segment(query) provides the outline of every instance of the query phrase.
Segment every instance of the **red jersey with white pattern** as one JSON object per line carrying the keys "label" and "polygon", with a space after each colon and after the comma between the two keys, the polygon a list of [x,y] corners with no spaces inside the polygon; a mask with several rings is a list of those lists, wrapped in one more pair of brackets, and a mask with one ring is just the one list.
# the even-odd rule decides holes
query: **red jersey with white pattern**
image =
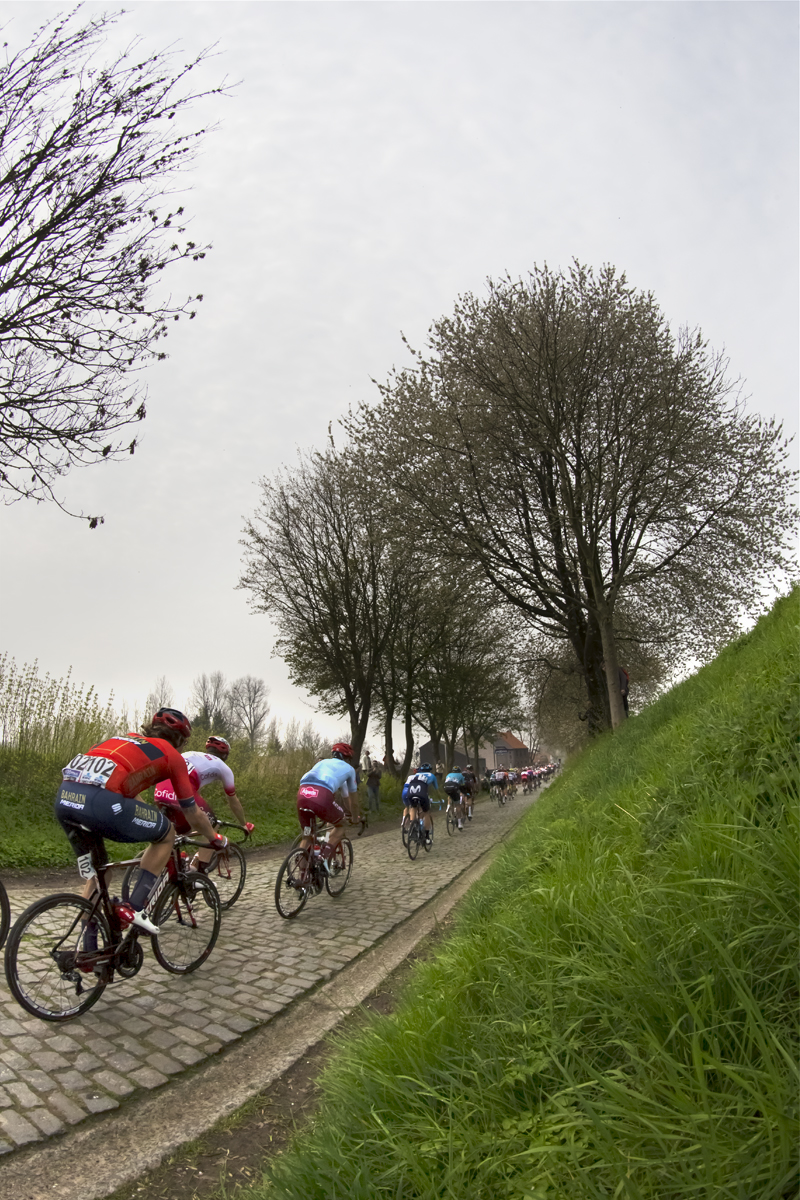
{"label": "red jersey with white pattern", "polygon": [[224,761],[214,755],[203,752],[184,752],[183,757],[187,765],[190,779],[196,792],[200,792],[205,784],[214,781],[221,782],[226,795],[230,796],[235,794],[234,774]]}
{"label": "red jersey with white pattern", "polygon": [[167,740],[129,733],[123,736],[113,737],[93,747],[84,754],[76,755],[62,771],[62,778],[67,781],[102,787],[111,792],[132,798],[153,785],[168,779],[179,800],[193,800],[194,793],[187,766],[182,755]]}

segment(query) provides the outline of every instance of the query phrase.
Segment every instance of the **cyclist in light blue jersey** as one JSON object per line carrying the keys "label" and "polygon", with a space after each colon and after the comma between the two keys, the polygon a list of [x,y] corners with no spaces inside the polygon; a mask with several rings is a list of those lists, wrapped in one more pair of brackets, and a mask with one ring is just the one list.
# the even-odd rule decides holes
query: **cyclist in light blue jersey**
{"label": "cyclist in light blue jersey", "polygon": [[463,814],[462,795],[467,789],[467,784],[464,776],[461,771],[456,768],[446,775],[444,783],[444,789],[448,796],[450,804],[457,815],[458,829],[463,830],[462,812]]}
{"label": "cyclist in light blue jersey", "polygon": [[327,822],[333,826],[323,847],[323,861],[326,865],[330,863],[337,845],[344,837],[344,810],[334,798],[339,790],[346,799],[357,793],[357,783],[356,772],[352,765],[353,749],[348,743],[337,743],[332,746],[331,756],[318,762],[301,778],[297,798],[298,819],[305,835],[300,843],[305,849],[310,843],[311,817]]}

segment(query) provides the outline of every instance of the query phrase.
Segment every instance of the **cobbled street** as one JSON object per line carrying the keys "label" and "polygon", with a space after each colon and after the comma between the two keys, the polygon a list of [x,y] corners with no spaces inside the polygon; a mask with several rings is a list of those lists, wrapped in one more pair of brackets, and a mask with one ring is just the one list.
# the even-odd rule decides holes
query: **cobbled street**
{"label": "cobbled street", "polygon": [[[354,839],[354,865],[349,885],[340,899],[333,900],[324,892],[310,901],[294,921],[281,920],[274,906],[274,886],[281,859],[250,863],[244,893],[223,919],[219,940],[207,964],[186,978],[161,971],[146,942],[145,964],[133,980],[115,980],[89,1012],[60,1026],[26,1015],[0,983],[0,1154],[46,1139],[149,1090],[158,1088],[267,1021],[297,998],[359,956],[459,876],[473,862],[506,835],[535,800],[535,796],[519,796],[501,809],[487,800],[476,805],[475,818],[460,835],[446,836],[444,814],[434,812],[436,827],[433,851],[411,862],[401,844],[399,828]],[[12,920],[32,901],[57,889],[51,888],[11,892]]]}

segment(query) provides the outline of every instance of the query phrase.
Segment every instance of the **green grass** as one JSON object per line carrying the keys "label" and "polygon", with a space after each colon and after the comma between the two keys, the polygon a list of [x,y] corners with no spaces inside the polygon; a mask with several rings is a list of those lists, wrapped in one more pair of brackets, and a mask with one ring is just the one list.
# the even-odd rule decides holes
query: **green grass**
{"label": "green grass", "polygon": [[323,1079],[323,1107],[313,1127],[267,1168],[263,1185],[236,1192],[237,1199],[348,1200],[602,1200],[773,1200],[797,1195],[798,817],[798,591],[714,662],[580,757],[534,806],[517,835],[464,905],[455,934],[434,961],[419,968],[399,1010],[346,1043]]}
{"label": "green grass", "polygon": [[[108,733],[104,730],[93,736],[80,729],[56,749],[0,747],[0,811],[4,820],[3,848],[0,860],[4,868],[29,869],[72,865],[75,859],[63,832],[53,816],[53,805],[63,766],[76,753]],[[274,845],[293,839],[298,831],[296,796],[299,778],[312,765],[308,754],[298,751],[270,757],[250,752],[247,746],[235,743],[229,760],[247,818],[257,826],[249,845],[258,846]],[[400,813],[400,781],[384,776],[381,782],[382,816]],[[232,819],[220,784],[205,788],[204,795],[221,819]],[[107,841],[111,858],[129,858],[144,847]],[[202,748],[206,734],[202,731],[189,746],[193,749]],[[367,810],[366,792],[363,785],[359,803]],[[143,795],[151,800],[152,792]]]}

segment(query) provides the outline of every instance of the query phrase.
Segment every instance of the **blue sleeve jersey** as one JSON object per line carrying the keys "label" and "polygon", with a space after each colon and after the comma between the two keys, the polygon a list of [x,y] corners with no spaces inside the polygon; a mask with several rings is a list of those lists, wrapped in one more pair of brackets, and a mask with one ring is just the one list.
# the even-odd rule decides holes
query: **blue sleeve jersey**
{"label": "blue sleeve jersey", "polygon": [[307,783],[325,787],[335,794],[340,788],[345,796],[357,793],[357,783],[355,769],[344,761],[333,758],[319,760],[300,780],[301,785]]}
{"label": "blue sleeve jersey", "polygon": [[451,771],[446,777],[445,782],[453,782],[459,784],[459,785],[465,783],[465,778],[460,771]]}

